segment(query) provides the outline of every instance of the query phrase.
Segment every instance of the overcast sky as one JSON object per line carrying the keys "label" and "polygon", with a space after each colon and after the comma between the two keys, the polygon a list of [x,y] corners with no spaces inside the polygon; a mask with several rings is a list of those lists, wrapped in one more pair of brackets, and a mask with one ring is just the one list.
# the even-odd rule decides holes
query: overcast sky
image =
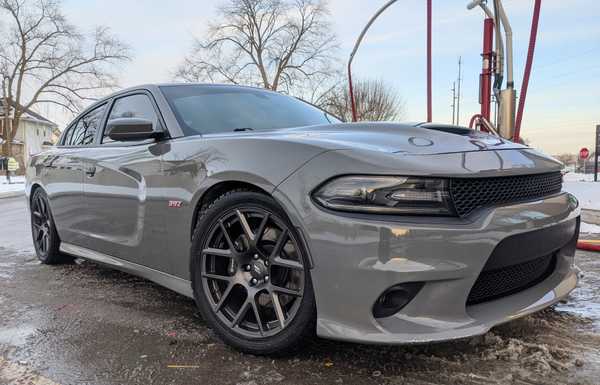
{"label": "overcast sky", "polygon": [[[595,125],[600,123],[600,2],[592,0],[544,0],[534,66],[524,118],[522,133],[534,146],[553,154],[576,151],[583,146],[593,147]],[[171,80],[174,69],[189,49],[194,36],[201,36],[215,13],[215,7],[225,0],[144,0],[64,0],[64,9],[69,19],[83,31],[91,31],[97,25],[107,26],[133,49],[134,59],[124,66],[120,79],[122,86]],[[355,60],[354,71],[356,76],[378,78],[395,84],[406,103],[406,120],[418,121],[425,119],[425,2],[421,0],[403,0],[395,4],[374,25]],[[479,10],[466,11],[466,1],[448,0],[434,0],[433,53],[434,121],[447,123],[451,121],[451,88],[457,74],[457,59],[462,56],[464,66],[463,103],[461,107],[461,124],[467,124],[471,115],[479,111],[477,86],[481,64],[482,14]],[[345,60],[361,28],[384,0],[329,0],[331,18],[341,46],[339,54]],[[533,0],[504,0],[505,6],[514,30],[515,50],[515,85],[520,89],[524,61],[528,42]],[[42,112],[64,124],[65,117],[50,108],[41,108]]]}

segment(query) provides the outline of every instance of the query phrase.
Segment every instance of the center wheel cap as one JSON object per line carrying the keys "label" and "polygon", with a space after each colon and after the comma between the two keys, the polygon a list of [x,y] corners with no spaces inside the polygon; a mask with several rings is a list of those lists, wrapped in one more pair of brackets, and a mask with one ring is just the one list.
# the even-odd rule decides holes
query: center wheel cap
{"label": "center wheel cap", "polygon": [[254,278],[255,278],[260,281],[264,279],[268,274],[268,269],[267,267],[262,260],[256,260],[258,261],[253,261],[250,266],[251,266],[250,273],[253,279]]}

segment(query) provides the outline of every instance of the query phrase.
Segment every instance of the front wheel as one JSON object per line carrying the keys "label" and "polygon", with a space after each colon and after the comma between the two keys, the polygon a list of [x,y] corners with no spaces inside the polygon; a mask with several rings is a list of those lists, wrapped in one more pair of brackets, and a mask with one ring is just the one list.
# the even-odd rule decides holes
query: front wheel
{"label": "front wheel", "polygon": [[240,350],[255,354],[267,354],[280,353],[297,346],[302,338],[313,333],[316,313],[314,297],[306,253],[297,232],[283,211],[272,198],[259,193],[247,191],[234,191],[225,194],[212,203],[202,214],[197,225],[192,246],[191,265],[192,283],[196,302],[204,318],[224,341]]}

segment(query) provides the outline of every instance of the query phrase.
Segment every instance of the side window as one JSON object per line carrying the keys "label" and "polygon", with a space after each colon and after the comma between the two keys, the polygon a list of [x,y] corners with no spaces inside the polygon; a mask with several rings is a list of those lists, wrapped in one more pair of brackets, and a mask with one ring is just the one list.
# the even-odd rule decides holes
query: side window
{"label": "side window", "polygon": [[71,125],[66,128],[66,131],[61,142],[61,145],[68,146],[70,142],[70,139],[72,135],[73,131],[75,127],[76,123],[72,123]]}
{"label": "side window", "polygon": [[69,142],[64,144],[66,144],[71,146],[75,146],[83,144],[83,142],[85,135],[85,127],[82,121],[82,119],[80,119],[74,127],[71,134],[69,136]]}
{"label": "side window", "polygon": [[106,109],[106,103],[88,113],[81,118],[78,124],[82,124],[85,128],[85,132],[82,138],[81,143],[77,143],[77,145],[88,145],[93,144],[94,140],[97,130],[101,127],[102,121],[103,116]]}
{"label": "side window", "polygon": [[[126,96],[115,100],[109,115],[108,121],[120,118],[143,118],[152,121],[156,126],[158,123],[158,118],[151,101],[147,95],[143,94],[133,94],[135,95]],[[103,136],[102,143],[108,143],[113,142],[108,135],[109,133],[105,130]]]}
{"label": "side window", "polygon": [[80,146],[93,144],[94,138],[97,131],[101,125],[103,116],[107,106],[106,104],[96,108],[80,118],[76,123],[74,123],[69,127],[64,140],[63,145],[70,146]]}

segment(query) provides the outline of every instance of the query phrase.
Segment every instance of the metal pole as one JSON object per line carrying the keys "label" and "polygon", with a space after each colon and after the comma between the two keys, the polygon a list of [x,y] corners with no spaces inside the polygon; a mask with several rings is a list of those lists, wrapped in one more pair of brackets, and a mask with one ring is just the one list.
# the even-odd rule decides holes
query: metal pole
{"label": "metal pole", "polygon": [[348,74],[349,88],[350,98],[352,117],[352,121],[355,122],[357,121],[357,115],[355,99],[351,70],[351,63],[348,63]]}
{"label": "metal pole", "polygon": [[354,98],[351,73],[351,67],[353,59],[366,33],[377,18],[390,6],[398,0],[390,0],[382,7],[381,7],[369,21],[362,31],[358,38],[350,55],[348,63],[348,76],[349,84],[350,100],[352,107],[353,117],[353,122],[357,121],[355,101]]}
{"label": "metal pole", "polygon": [[462,82],[461,73],[461,58],[459,55],[458,70],[458,79],[457,100],[457,106],[456,121],[456,125],[460,125],[460,109],[461,89],[461,80]]}
{"label": "metal pole", "polygon": [[535,47],[537,37],[538,25],[540,14],[541,0],[535,0],[534,9],[531,28],[529,44],[524,75],[521,90],[516,118],[514,136],[513,141],[517,142],[519,141],[520,131],[524,109],[532,66]]}
{"label": "metal pole", "polygon": [[453,82],[452,93],[452,125],[455,125],[455,121],[456,103],[456,82]]}
{"label": "metal pole", "polygon": [[427,0],[427,122],[432,122],[432,0]]}
{"label": "metal pole", "polygon": [[481,115],[490,122],[491,115],[491,79],[492,71],[493,49],[493,44],[494,22],[492,18],[485,18],[484,23],[483,52],[482,55],[482,71],[480,81],[480,91]]}
{"label": "metal pole", "polygon": [[595,172],[594,177],[594,181],[597,182],[598,181],[599,163],[600,140],[600,125],[596,125],[596,136],[595,157],[595,163],[594,170]]}

